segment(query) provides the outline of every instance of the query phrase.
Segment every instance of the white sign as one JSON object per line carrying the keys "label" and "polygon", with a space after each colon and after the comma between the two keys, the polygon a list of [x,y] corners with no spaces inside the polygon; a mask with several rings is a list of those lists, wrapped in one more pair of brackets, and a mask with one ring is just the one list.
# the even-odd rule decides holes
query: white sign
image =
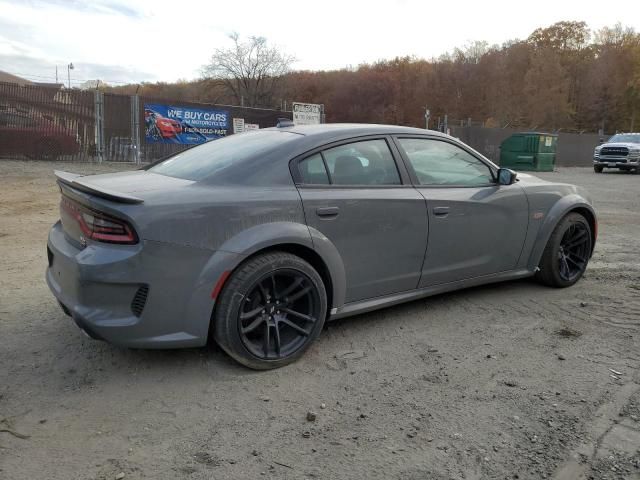
{"label": "white sign", "polygon": [[256,130],[260,128],[258,124],[245,123],[244,125],[244,129],[245,131],[252,130]]}
{"label": "white sign", "polygon": [[242,133],[244,131],[245,127],[244,119],[242,118],[233,118],[233,132],[234,134],[238,133]]}
{"label": "white sign", "polygon": [[292,102],[293,116],[293,123],[297,125],[317,124],[321,124],[322,106],[318,104],[311,104]]}

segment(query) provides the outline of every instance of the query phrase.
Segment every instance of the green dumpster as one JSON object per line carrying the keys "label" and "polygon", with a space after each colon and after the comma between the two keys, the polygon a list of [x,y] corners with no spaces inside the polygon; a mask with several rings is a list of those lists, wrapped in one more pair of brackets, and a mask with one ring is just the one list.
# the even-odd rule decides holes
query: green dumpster
{"label": "green dumpster", "polygon": [[555,163],[557,140],[558,136],[556,134],[533,132],[515,133],[502,142],[500,148],[500,166],[518,171],[553,171]]}

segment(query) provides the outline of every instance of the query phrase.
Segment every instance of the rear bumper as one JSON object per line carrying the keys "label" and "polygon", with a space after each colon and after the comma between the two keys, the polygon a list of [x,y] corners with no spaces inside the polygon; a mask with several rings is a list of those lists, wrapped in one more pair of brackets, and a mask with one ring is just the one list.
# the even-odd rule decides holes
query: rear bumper
{"label": "rear bumper", "polygon": [[[66,313],[72,317],[77,325],[91,337],[122,346],[141,348],[172,348],[202,346],[206,344],[213,303],[210,293],[214,281],[207,279],[219,269],[210,265],[212,259],[218,263],[220,268],[229,268],[224,264],[232,260],[225,254],[218,255],[208,250],[148,241],[132,246],[94,243],[81,250],[67,240],[59,221],[51,229],[47,244],[50,263],[46,272],[46,279],[50,289]],[[139,293],[148,287],[146,296]]]}

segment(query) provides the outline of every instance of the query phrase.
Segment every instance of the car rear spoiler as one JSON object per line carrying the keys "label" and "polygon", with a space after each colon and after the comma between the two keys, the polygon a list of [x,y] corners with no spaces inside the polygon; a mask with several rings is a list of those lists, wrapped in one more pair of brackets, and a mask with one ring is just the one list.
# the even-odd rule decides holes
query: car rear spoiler
{"label": "car rear spoiler", "polygon": [[92,185],[89,180],[83,180],[84,176],[82,175],[57,170],[53,172],[59,184],[67,186],[83,192],[92,194],[115,202],[132,204],[143,203],[143,199],[130,195],[105,188],[101,186]]}

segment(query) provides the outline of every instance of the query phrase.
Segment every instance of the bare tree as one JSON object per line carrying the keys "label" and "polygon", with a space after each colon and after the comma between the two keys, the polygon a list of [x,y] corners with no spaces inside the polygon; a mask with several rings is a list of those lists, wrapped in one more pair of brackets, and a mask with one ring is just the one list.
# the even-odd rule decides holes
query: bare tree
{"label": "bare tree", "polygon": [[262,106],[273,106],[275,96],[284,76],[288,73],[295,58],[282,52],[275,47],[268,45],[264,37],[249,37],[246,41],[242,41],[236,32],[229,37],[233,42],[233,47],[216,49],[209,63],[203,70],[205,77],[221,83],[227,88],[238,104],[251,107]]}

